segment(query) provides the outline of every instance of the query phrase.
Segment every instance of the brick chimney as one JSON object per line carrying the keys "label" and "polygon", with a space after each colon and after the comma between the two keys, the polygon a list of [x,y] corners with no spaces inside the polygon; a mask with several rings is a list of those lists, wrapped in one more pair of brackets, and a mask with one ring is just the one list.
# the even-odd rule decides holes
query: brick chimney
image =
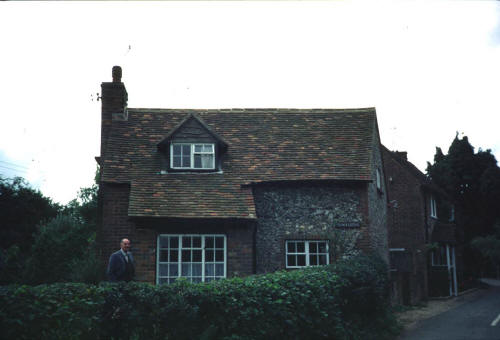
{"label": "brick chimney", "polygon": [[121,81],[122,74],[122,70],[120,66],[114,66],[112,69],[112,82],[103,82],[101,85],[102,120],[101,125],[101,156],[103,156],[113,121],[122,120],[127,120],[127,108],[128,94],[124,85]]}
{"label": "brick chimney", "polygon": [[394,154],[400,158],[401,159],[405,161],[409,160],[407,158],[407,152],[405,151],[394,151]]}

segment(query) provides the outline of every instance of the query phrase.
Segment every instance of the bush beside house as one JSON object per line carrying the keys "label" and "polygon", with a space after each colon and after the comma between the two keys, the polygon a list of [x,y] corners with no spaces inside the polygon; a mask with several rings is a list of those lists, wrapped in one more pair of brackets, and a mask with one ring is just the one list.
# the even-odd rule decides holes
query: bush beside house
{"label": "bush beside house", "polygon": [[340,261],[333,265],[241,278],[236,278],[204,284],[191,284],[182,280],[172,285],[155,286],[145,283],[91,285],[71,283],[34,286],[7,286],[0,288],[0,325],[4,339],[52,339],[56,338],[75,339],[123,338],[127,335],[139,339],[264,339],[283,337],[290,339],[383,339],[394,333],[396,324],[389,311],[387,301],[387,268],[382,260],[362,255],[352,259]]}

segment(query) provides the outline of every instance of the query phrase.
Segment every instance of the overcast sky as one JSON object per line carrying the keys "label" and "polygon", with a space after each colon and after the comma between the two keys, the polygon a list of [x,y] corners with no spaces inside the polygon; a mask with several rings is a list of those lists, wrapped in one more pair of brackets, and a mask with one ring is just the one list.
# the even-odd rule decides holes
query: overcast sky
{"label": "overcast sky", "polygon": [[439,145],[446,152],[457,131],[466,135],[476,148],[490,149],[500,159],[500,2],[379,2],[375,4],[343,2],[102,2],[40,3],[0,2],[0,173],[3,177],[22,176],[48,196],[63,204],[75,197],[79,187],[91,186],[96,166],[94,157],[99,155],[100,131],[100,102],[95,101],[101,82],[111,80],[112,65],[122,65],[124,82],[129,94],[129,107],[172,108],[228,108],[232,107],[335,108],[376,107],[382,143],[392,150],[408,151],[409,160],[423,171]]}

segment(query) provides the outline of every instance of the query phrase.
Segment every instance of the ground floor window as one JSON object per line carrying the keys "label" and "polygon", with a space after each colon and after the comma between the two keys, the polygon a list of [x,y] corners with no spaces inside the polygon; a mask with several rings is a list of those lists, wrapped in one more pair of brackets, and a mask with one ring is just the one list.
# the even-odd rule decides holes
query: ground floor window
{"label": "ground floor window", "polygon": [[[449,264],[452,266],[454,265],[453,260],[454,262],[454,259],[451,253],[453,250],[454,252],[453,246],[451,246],[444,244],[439,244],[438,248],[433,250],[432,255],[432,266],[448,266],[448,258],[450,262]],[[449,247],[449,251],[450,253],[447,254],[447,247]]]}
{"label": "ground floor window", "polygon": [[226,235],[179,235],[163,234],[158,236],[157,245],[157,284],[172,283],[181,276],[191,282],[208,282],[226,277]]}
{"label": "ground floor window", "polygon": [[287,240],[285,245],[286,251],[286,268],[297,268],[309,266],[325,265],[329,263],[328,248],[328,241],[324,240],[319,241],[293,240]]}

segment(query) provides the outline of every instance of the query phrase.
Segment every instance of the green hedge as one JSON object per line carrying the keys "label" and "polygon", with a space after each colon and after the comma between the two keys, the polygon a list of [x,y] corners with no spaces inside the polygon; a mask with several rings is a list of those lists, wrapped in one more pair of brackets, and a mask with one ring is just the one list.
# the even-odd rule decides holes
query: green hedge
{"label": "green hedge", "polygon": [[380,339],[391,336],[396,324],[389,311],[387,296],[387,268],[381,260],[365,256],[355,258],[339,262],[334,265],[241,278],[236,278],[205,284],[192,284],[182,281],[172,285],[154,286],[143,283],[87,285],[83,284],[58,284],[34,286],[6,286],[0,288],[0,326],[3,339],[120,339],[128,336],[132,339],[269,339],[273,338],[296,339]]}

